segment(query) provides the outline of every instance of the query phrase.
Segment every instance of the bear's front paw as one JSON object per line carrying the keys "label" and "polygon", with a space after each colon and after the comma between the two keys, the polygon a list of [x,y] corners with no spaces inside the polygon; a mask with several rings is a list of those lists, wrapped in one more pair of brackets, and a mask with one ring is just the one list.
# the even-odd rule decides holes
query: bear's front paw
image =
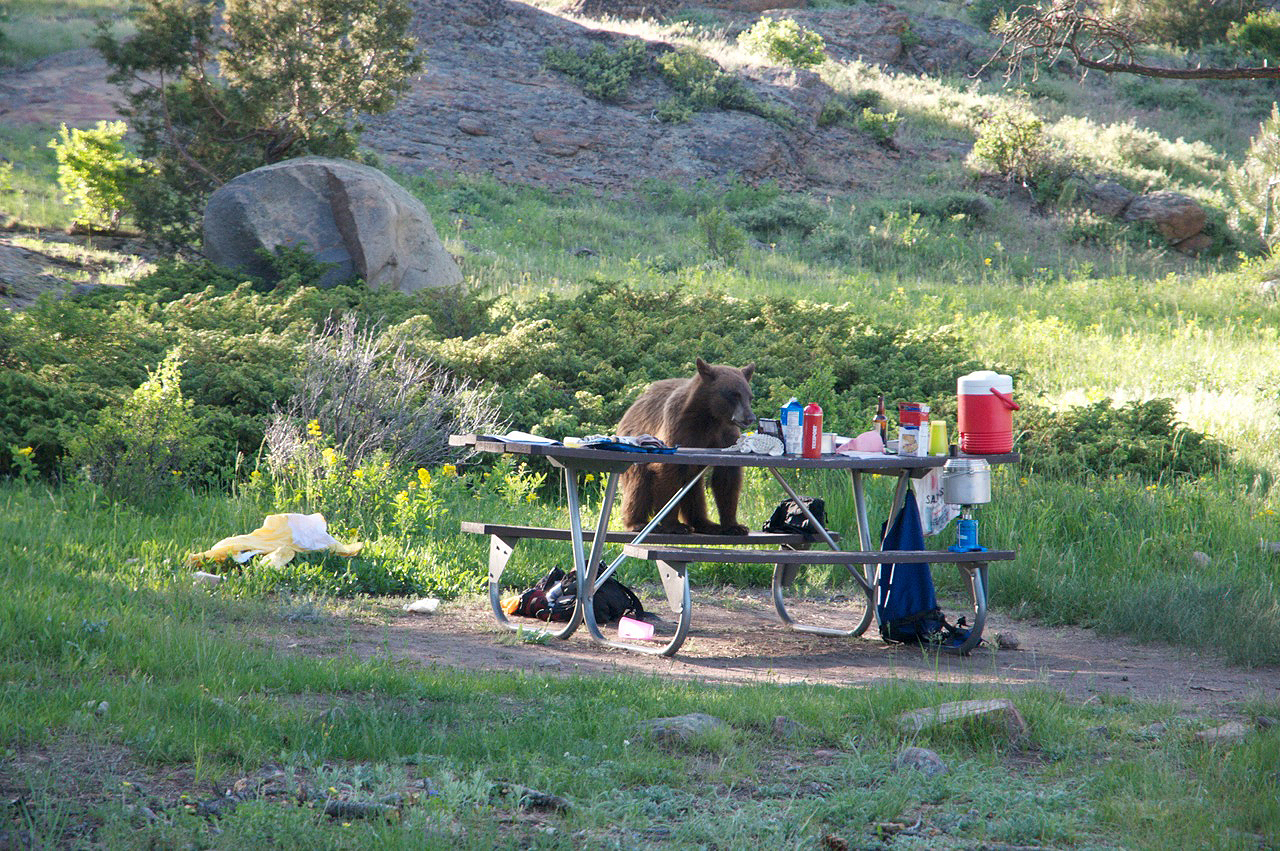
{"label": "bear's front paw", "polygon": [[688,534],[692,531],[691,527],[683,523],[676,521],[670,521],[658,525],[653,531],[665,534]]}
{"label": "bear's front paw", "polygon": [[725,535],[744,536],[748,534],[748,528],[741,524],[735,523],[719,527],[719,534]]}

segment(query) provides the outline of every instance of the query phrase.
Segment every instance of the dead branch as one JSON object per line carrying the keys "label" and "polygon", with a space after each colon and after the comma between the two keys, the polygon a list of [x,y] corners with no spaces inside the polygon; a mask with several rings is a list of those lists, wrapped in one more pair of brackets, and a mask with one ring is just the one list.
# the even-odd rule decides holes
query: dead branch
{"label": "dead branch", "polygon": [[1029,66],[1031,79],[1036,79],[1042,62],[1055,63],[1067,53],[1082,68],[1110,73],[1124,73],[1171,79],[1280,79],[1280,67],[1273,66],[1221,68],[1217,67],[1172,68],[1147,64],[1139,56],[1140,40],[1123,21],[1103,16],[1094,0],[1054,0],[1045,7],[1021,6],[996,29],[1002,40],[996,52],[980,71],[1001,60],[1006,63],[1005,81],[1024,75],[1025,66]]}

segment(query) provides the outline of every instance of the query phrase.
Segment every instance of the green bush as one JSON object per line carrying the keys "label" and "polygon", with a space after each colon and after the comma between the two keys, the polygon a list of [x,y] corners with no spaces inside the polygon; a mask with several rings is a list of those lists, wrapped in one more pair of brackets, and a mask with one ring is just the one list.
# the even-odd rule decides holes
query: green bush
{"label": "green bush", "polygon": [[1221,41],[1226,38],[1229,28],[1243,16],[1258,9],[1261,4],[1255,0],[1154,0],[1103,0],[1102,9],[1106,15],[1118,17],[1138,31],[1143,37],[1160,44],[1192,48]]}
{"label": "green bush", "polygon": [[1229,182],[1235,201],[1245,214],[1257,222],[1257,235],[1268,244],[1274,241],[1278,226],[1276,211],[1280,194],[1271,182],[1280,171],[1280,107],[1273,103],[1270,116],[1259,125],[1257,134],[1251,138],[1249,148],[1241,164],[1229,173]]}
{"label": "green bush", "polygon": [[955,378],[978,367],[958,338],[946,331],[882,327],[866,323],[852,305],[822,305],[786,298],[743,299],[681,291],[639,291],[614,281],[598,281],[576,296],[546,295],[526,304],[500,302],[495,307],[495,330],[471,338],[422,343],[423,349],[458,374],[496,386],[501,407],[517,428],[555,436],[612,432],[625,409],[644,386],[658,378],[692,375],[694,357],[738,365],[755,361],[756,412],[762,416],[776,410],[814,371],[814,364],[830,364],[833,377],[830,402],[820,400],[832,431],[864,430],[878,395],[930,402],[936,411],[955,413]]}
{"label": "green bush", "polygon": [[785,108],[767,103],[749,90],[740,79],[723,71],[714,61],[692,50],[677,50],[658,57],[657,62],[661,76],[678,93],[678,102],[664,107],[664,114],[675,116],[687,110],[689,114],[705,109],[718,108],[745,111],[759,116],[785,127],[794,122],[794,115]]}
{"label": "green bush", "polygon": [[780,63],[799,68],[806,68],[821,64],[826,58],[824,42],[820,34],[799,25],[793,18],[763,18],[738,36],[738,43],[742,48]]}
{"label": "green bush", "polygon": [[868,107],[863,109],[857,123],[858,129],[870,136],[879,144],[883,146],[892,147],[893,139],[900,121],[898,114],[895,110],[888,113],[878,113]]}
{"label": "green bush", "polygon": [[1248,51],[1272,61],[1280,59],[1280,10],[1266,9],[1248,14],[1243,22],[1235,22],[1231,24],[1226,36],[1229,43],[1243,50]]}
{"label": "green bush", "polygon": [[802,238],[807,236],[828,220],[828,211],[820,204],[803,195],[786,195],[778,198],[766,205],[741,211],[734,216],[737,223],[761,240],[772,241],[786,233],[794,233]]}
{"label": "green bush", "polygon": [[705,245],[712,255],[731,264],[745,246],[746,240],[745,234],[729,217],[722,209],[713,208],[698,217],[697,223]]}
{"label": "green bush", "polygon": [[70,462],[75,469],[114,498],[144,506],[186,484],[189,470],[214,466],[210,459],[201,456],[209,444],[202,437],[192,410],[192,402],[181,393],[180,352],[171,351],[123,405],[106,408],[95,425],[72,439],[70,447]]}
{"label": "green bush", "polygon": [[625,95],[633,79],[644,71],[648,64],[644,42],[639,40],[633,40],[623,44],[617,51],[611,51],[602,44],[595,45],[584,55],[567,48],[556,47],[548,48],[543,55],[543,63],[547,68],[564,73],[578,82],[587,94],[602,101],[611,102],[621,100]]}
{"label": "green bush", "polygon": [[1047,165],[1046,143],[1041,120],[1026,109],[1001,107],[985,114],[979,122],[972,154],[973,159],[1005,178],[1032,181]]}
{"label": "green bush", "polygon": [[129,155],[123,141],[128,128],[123,121],[99,122],[91,129],[68,128],[65,123],[60,126],[59,136],[48,143],[54,151],[58,165],[58,183],[64,194],[64,201],[73,206],[74,222],[90,227],[117,229],[129,205],[129,200],[149,170],[142,160]]}
{"label": "green bush", "polygon": [[1134,476],[1153,483],[1180,478],[1196,478],[1217,471],[1231,461],[1231,452],[1224,444],[1176,422],[1172,399],[1155,399],[1116,407],[1108,400],[1059,412],[1028,406],[1014,417],[1018,432],[1017,447],[1024,455],[1023,465],[1039,474],[1060,478],[1077,479],[1089,476]]}
{"label": "green bush", "polygon": [[389,111],[421,66],[415,39],[408,32],[413,10],[405,0],[298,0],[288,3],[236,0],[219,3],[182,0],[146,0],[129,6],[132,19],[128,37],[120,39],[108,21],[101,22],[94,43],[111,69],[107,80],[120,87],[127,105],[123,109],[139,139],[139,153],[152,167],[134,198],[136,218],[158,236],[179,239],[191,233],[194,212],[203,208],[206,196],[220,185],[253,168],[307,154],[359,158],[360,116]]}

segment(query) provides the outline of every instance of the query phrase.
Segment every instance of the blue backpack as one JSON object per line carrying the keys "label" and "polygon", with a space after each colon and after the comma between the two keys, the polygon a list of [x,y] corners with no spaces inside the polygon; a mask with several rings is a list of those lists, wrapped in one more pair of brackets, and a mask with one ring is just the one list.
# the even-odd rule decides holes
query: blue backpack
{"label": "blue backpack", "polygon": [[[890,643],[922,643],[958,646],[966,640],[969,634],[963,617],[955,626],[948,623],[938,605],[930,568],[927,562],[882,565],[877,581],[876,610],[882,639]],[[883,550],[924,550],[924,544],[921,520],[914,494],[908,489],[902,506],[883,541]]]}

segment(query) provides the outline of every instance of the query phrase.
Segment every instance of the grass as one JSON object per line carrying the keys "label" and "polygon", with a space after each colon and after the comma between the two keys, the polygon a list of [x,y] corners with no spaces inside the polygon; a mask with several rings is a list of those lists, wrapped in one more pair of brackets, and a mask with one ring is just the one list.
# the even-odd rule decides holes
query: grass
{"label": "grass", "polygon": [[90,46],[99,19],[109,19],[118,32],[129,26],[121,20],[121,4],[108,0],[8,0],[2,10],[3,39],[0,43],[0,65],[22,66],[51,54]]}
{"label": "grass", "polygon": [[[922,823],[932,843],[963,848],[978,842],[1064,846],[1156,847],[1193,832],[1224,848],[1240,835],[1274,843],[1280,818],[1270,786],[1245,781],[1276,760],[1280,734],[1270,729],[1226,750],[1194,745],[1189,735],[1203,724],[1181,720],[1169,708],[1114,700],[1079,706],[1049,692],[1021,691],[1013,696],[1031,731],[1016,744],[984,726],[904,737],[893,726],[898,713],[945,700],[1000,696],[999,689],[895,684],[869,689],[770,685],[718,687],[638,677],[568,677],[408,668],[379,653],[367,659],[278,654],[268,641],[296,606],[193,589],[178,563],[188,548],[250,508],[224,499],[184,502],[163,518],[113,508],[86,514],[78,496],[8,485],[0,488],[0,669],[0,747],[5,748],[4,783],[30,791],[5,827],[30,831],[38,844],[63,845],[92,830],[113,849],[197,843],[231,848],[294,841],[309,847],[685,847],[810,846],[825,834],[872,844],[878,825]],[[285,772],[280,794],[247,801],[215,821],[194,812],[233,780],[273,766]],[[640,733],[640,721],[698,711],[720,717],[728,726],[681,746],[660,746]],[[935,749],[952,770],[934,779],[891,768],[895,753],[908,743]],[[521,810],[497,793],[505,782],[560,795],[571,803],[564,815]],[[319,812],[324,798],[357,802],[398,801],[396,820],[328,818]],[[314,620],[376,616],[356,603],[340,613],[321,603],[308,608]],[[68,746],[105,757],[107,745],[124,749],[92,769],[73,763]],[[794,735],[780,738],[771,731],[778,715],[796,723]],[[1154,740],[1142,731],[1159,721],[1170,731]],[[302,787],[320,795],[298,804]],[[926,840],[901,836],[909,848]]]}
{"label": "grass", "polygon": [[58,187],[56,157],[47,144],[57,136],[57,128],[23,124],[0,124],[0,161],[8,165],[0,174],[0,217],[27,224],[37,229],[65,230],[72,223],[73,215],[71,207],[63,203],[61,191]]}
{"label": "grass", "polygon": [[[1031,731],[1017,743],[980,727],[905,738],[892,725],[896,713],[946,700],[1010,695],[986,686],[706,686],[637,677],[571,677],[411,668],[380,652],[360,660],[342,636],[344,622],[388,617],[360,591],[382,581],[423,593],[471,594],[483,586],[484,542],[451,533],[460,517],[562,525],[558,487],[531,488],[526,474],[500,469],[490,489],[441,488],[431,530],[391,516],[383,494],[352,486],[340,502],[341,536],[369,544],[356,561],[310,556],[281,571],[247,570],[211,593],[191,587],[186,555],[230,533],[254,528],[267,510],[329,510],[331,495],[257,491],[246,485],[229,497],[180,497],[159,512],[120,507],[84,489],[0,482],[0,781],[17,803],[0,815],[0,831],[26,831],[36,846],[172,847],[813,847],[828,833],[855,846],[1246,847],[1280,844],[1275,775],[1280,735],[1273,726],[1230,746],[1200,746],[1174,708],[1109,698],[1079,706],[1045,690],[1012,694]],[[773,186],[648,184],[622,200],[504,185],[479,176],[406,177],[476,289],[508,299],[577,291],[597,279],[665,291],[797,295],[821,303],[854,303],[875,323],[960,333],[977,359],[1015,375],[1018,398],[1054,406],[1172,396],[1185,423],[1225,440],[1244,464],[1203,481],[1051,480],[1000,469],[993,503],[980,511],[984,541],[1020,551],[1015,569],[993,568],[992,607],[1002,612],[1223,652],[1242,665],[1280,662],[1279,565],[1257,542],[1277,539],[1280,462],[1280,305],[1256,289],[1276,272],[1268,259],[1187,260],[1054,208],[1032,215],[1016,192],[993,195],[985,214],[938,212],[938,197],[979,188],[965,167],[905,156],[887,163],[870,190],[815,198],[825,223],[807,236],[783,227],[728,260],[712,255],[698,229],[699,214],[760,212],[788,194]],[[1049,76],[1026,88],[1051,137],[1135,183],[1183,190],[1225,208],[1221,177],[1241,156],[1269,101],[1260,90],[1137,81],[1123,86]],[[879,110],[904,117],[895,139],[904,150],[971,141],[980,110],[1021,95],[972,81],[895,75],[857,62],[821,66],[822,79],[847,96],[876,92]],[[0,212],[41,229],[67,226],[47,145],[56,128],[0,127],[0,156],[14,165],[0,186]],[[3,59],[14,65],[83,43],[93,15],[112,4],[10,2]],[[696,25],[616,24],[633,34],[701,49],[730,70],[747,61],[714,19]],[[660,747],[638,733],[640,720],[695,711],[714,713],[729,725],[684,747]],[[198,815],[194,804],[271,765],[282,769],[281,794],[243,802],[218,820]],[[564,557],[554,543],[525,541],[503,579],[523,588]],[[336,636],[329,659],[277,652],[272,639],[287,627]],[[952,771],[933,780],[891,766],[905,744],[937,749]],[[325,796],[358,802],[398,801],[393,821],[323,816]],[[565,814],[521,810],[498,791],[510,782],[566,797]],[[852,506],[837,483],[804,478],[799,492],[827,494],[832,527],[852,535]],[[698,585],[764,581],[734,566],[695,566]],[[772,508],[777,488],[761,474],[749,476],[744,504]],[[652,580],[649,569],[627,564],[619,577],[630,584]],[[772,734],[778,715],[802,725],[793,739]],[[872,518],[885,516],[887,494],[870,488]],[[1242,706],[1244,717],[1275,716],[1280,705]],[[814,587],[838,583],[839,572],[811,571]],[[935,571],[942,593],[956,591],[953,571]],[[920,820],[922,832],[885,834]],[[501,640],[536,643],[535,632]]]}

